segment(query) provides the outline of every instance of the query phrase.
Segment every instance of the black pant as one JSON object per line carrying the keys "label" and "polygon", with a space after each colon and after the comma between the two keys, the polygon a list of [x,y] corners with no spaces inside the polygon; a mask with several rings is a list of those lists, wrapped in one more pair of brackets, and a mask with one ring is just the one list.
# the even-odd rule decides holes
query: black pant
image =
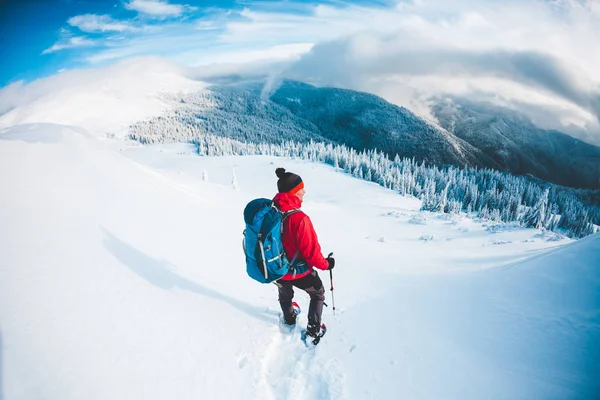
{"label": "black pant", "polygon": [[308,321],[309,325],[320,326],[323,306],[325,298],[323,284],[316,271],[312,270],[310,274],[297,280],[278,280],[277,283],[279,294],[279,301],[285,318],[292,318],[294,312],[292,306],[292,302],[294,294],[294,286],[305,291],[310,297],[310,302],[308,314]]}

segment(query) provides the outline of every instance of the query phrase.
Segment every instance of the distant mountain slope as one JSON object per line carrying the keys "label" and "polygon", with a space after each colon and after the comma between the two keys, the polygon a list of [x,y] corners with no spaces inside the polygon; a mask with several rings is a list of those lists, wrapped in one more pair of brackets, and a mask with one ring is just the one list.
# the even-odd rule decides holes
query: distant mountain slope
{"label": "distant mountain slope", "polygon": [[347,145],[358,150],[377,149],[391,156],[412,157],[433,165],[448,164],[462,166],[482,165],[499,168],[491,158],[468,143],[450,134],[443,129],[418,117],[408,110],[389,103],[374,95],[348,90],[329,88],[318,88],[307,84],[287,80],[269,98],[262,92],[264,81],[212,85],[208,90],[181,96],[178,107],[173,113],[134,124],[130,129],[131,137],[145,142],[193,140],[204,133],[208,133],[252,143],[280,143],[291,140],[299,142],[314,141]]}
{"label": "distant mountain slope", "polygon": [[286,80],[269,97],[263,92],[264,81],[247,82],[228,84],[215,84],[200,92],[173,97],[179,104],[168,114],[135,124],[130,127],[130,137],[146,143],[170,141],[195,142],[207,134],[231,138],[249,143],[283,143],[290,141],[305,143],[313,141],[346,145],[358,150],[377,149],[386,153],[392,158],[396,156],[414,158],[432,165],[448,165],[487,168],[523,175],[529,174],[548,181],[572,187],[600,188],[600,148],[592,146],[559,132],[542,130],[514,112],[488,105],[463,102],[439,101],[433,105],[433,112],[439,120],[440,126],[420,118],[405,108],[394,105],[374,95],[348,90],[332,88],[320,88],[296,81]]}
{"label": "distant mountain slope", "polygon": [[462,99],[438,100],[431,109],[442,127],[481,150],[494,160],[502,169],[517,174],[530,174],[543,179],[567,186],[587,188],[600,188],[600,148],[586,143],[557,131],[539,129],[529,120],[516,112],[487,103],[477,103]]}
{"label": "distant mountain slope", "polygon": [[328,142],[315,125],[304,119],[297,117],[286,108],[274,102],[261,98],[264,81],[225,85],[213,85],[207,90],[171,98],[173,103],[177,103],[175,109],[165,115],[136,123],[130,127],[130,137],[144,142],[185,141],[193,140],[207,133],[251,143],[279,143],[286,141],[307,142],[311,140],[322,142]]}
{"label": "distant mountain slope", "polygon": [[304,83],[287,80],[269,97],[274,102],[286,107],[295,115],[317,126],[321,134],[335,142],[347,145],[359,150],[376,148],[384,151],[393,157],[397,154],[402,157],[415,157],[419,160],[424,160],[431,164],[478,165],[484,164],[494,166],[494,162],[486,155],[463,140],[454,137],[444,130],[420,118],[405,108],[394,105],[372,94],[334,88],[318,88]]}

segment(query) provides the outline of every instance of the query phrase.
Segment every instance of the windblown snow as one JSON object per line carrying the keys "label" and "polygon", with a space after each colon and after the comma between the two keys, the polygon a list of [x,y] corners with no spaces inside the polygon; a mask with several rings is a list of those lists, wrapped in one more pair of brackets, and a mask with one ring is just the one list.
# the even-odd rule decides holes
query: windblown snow
{"label": "windblown snow", "polygon": [[201,91],[207,84],[186,78],[183,70],[162,58],[149,56],[125,60],[106,67],[83,70],[68,70],[56,75],[25,84],[18,82],[0,89],[0,129],[22,124],[41,123],[51,123],[81,127],[96,136],[104,137],[108,134],[119,137],[126,136],[129,124],[161,115],[173,103],[173,94],[177,94]]}
{"label": "windblown snow", "polygon": [[[198,157],[188,145],[141,147],[99,141],[82,129],[51,124],[29,124],[0,131],[0,399],[26,399],[514,399],[591,399],[600,396],[600,234],[575,242],[529,229],[419,212],[420,201],[350,177],[328,166],[272,157]],[[282,166],[301,175],[306,185],[305,211],[311,216],[325,253],[333,251],[337,261],[333,273],[336,314],[329,292],[323,318],[330,331],[313,351],[305,348],[297,331],[307,322],[303,313],[295,333],[282,333],[278,327],[279,309],[275,285],[260,285],[246,276],[241,243],[244,205],[253,198],[274,196],[276,187],[275,167]],[[306,310],[309,301],[305,293],[296,293],[297,300]],[[327,290],[330,286],[329,274],[320,273]]]}

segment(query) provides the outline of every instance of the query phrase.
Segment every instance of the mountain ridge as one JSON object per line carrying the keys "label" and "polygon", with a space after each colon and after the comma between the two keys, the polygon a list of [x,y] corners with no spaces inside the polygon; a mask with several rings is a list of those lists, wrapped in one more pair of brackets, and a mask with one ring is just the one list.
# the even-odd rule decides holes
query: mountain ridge
{"label": "mountain ridge", "polygon": [[[281,86],[270,96],[270,100],[287,108],[294,114],[315,124],[319,129],[322,135],[337,143],[347,145],[358,150],[379,149],[393,157],[397,154],[401,157],[414,157],[432,164],[472,165],[479,157],[488,158],[467,142],[459,138],[451,138],[447,131],[419,117],[406,108],[392,104],[373,94],[335,88],[318,88],[308,84],[288,80],[283,82]],[[493,164],[492,160],[485,160],[489,164]]]}
{"label": "mountain ridge", "polygon": [[281,143],[287,140],[306,142],[312,140],[349,146],[359,151],[377,149],[391,157],[412,158],[433,165],[486,168],[522,175],[529,174],[557,184],[578,188],[600,189],[600,148],[586,143],[560,132],[540,129],[522,115],[500,107],[454,99],[434,100],[432,111],[440,124],[425,120],[404,107],[392,104],[375,95],[346,89],[318,87],[303,82],[284,80],[266,97],[264,79],[230,84],[214,84],[201,92],[182,95],[175,112],[130,126],[130,137],[147,142],[164,141],[191,141],[207,133],[253,143]]}

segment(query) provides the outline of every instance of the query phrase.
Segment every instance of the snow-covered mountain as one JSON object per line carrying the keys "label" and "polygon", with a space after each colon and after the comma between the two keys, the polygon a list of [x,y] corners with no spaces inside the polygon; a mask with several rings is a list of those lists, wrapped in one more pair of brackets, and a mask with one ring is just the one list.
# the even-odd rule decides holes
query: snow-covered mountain
{"label": "snow-covered mountain", "polygon": [[245,82],[238,84],[212,85],[204,90],[172,97],[172,110],[154,118],[139,121],[131,126],[129,137],[146,143],[179,141],[183,142],[190,141],[206,133],[250,143],[279,143],[286,141],[308,142],[312,140],[320,142],[330,142],[313,123],[293,114],[286,108],[261,96],[265,83],[261,80],[257,82]]}
{"label": "snow-covered mountain", "polygon": [[125,136],[131,123],[161,115],[172,106],[174,97],[190,92],[197,93],[207,86],[204,82],[188,79],[181,68],[162,58],[147,56],[121,61],[105,67],[76,70],[67,70],[55,75],[25,84],[18,82],[0,89],[0,129],[22,124],[41,123],[50,123],[83,127],[91,134],[104,137],[108,134],[118,136]]}
{"label": "snow-covered mountain", "polygon": [[402,157],[414,157],[419,161],[423,160],[433,165],[446,164],[462,166],[479,164],[478,158],[487,158],[467,143],[454,137],[442,129],[420,118],[404,107],[396,106],[375,95],[359,92],[334,88],[318,88],[314,86],[294,81],[284,81],[278,89],[270,96],[270,100],[285,107],[295,115],[314,124],[322,135],[337,143],[347,145],[358,150],[375,149],[388,153],[392,158],[398,155]]}
{"label": "snow-covered mountain", "polygon": [[392,158],[396,156],[412,158],[433,165],[447,165],[489,168],[521,175],[529,174],[554,183],[573,187],[600,188],[600,149],[561,133],[537,128],[529,121],[513,112],[473,103],[469,106],[458,106],[448,101],[437,101],[432,109],[442,126],[426,121],[404,108],[391,104],[375,95],[337,88],[320,88],[300,82],[285,80],[272,92],[265,92],[265,81],[213,85],[201,92],[181,96],[175,112],[135,124],[131,129],[131,136],[146,143],[166,141],[189,141],[205,133],[256,143],[280,143],[286,140],[307,142],[311,140],[345,145],[358,150],[377,149],[386,153]]}
{"label": "snow-covered mountain", "polygon": [[530,120],[516,112],[487,103],[475,102],[464,99],[451,99],[437,100],[432,107],[432,111],[443,127],[482,151],[496,162],[496,169],[509,171],[515,174],[530,174],[542,179],[571,187],[600,188],[600,148],[586,143],[560,132],[538,128]]}
{"label": "snow-covered mountain", "polygon": [[391,104],[374,95],[348,90],[318,87],[286,79],[278,84],[262,80],[209,84],[190,79],[184,70],[156,56],[123,61],[107,67],[78,71],[69,71],[25,85],[17,83],[0,90],[0,128],[26,123],[46,122],[78,126],[97,136],[131,136],[145,142],[188,141],[203,132],[253,143],[279,143],[292,140],[299,142],[313,141],[343,144],[359,150],[377,148],[393,157],[397,154],[435,165],[483,167],[520,174],[528,174],[559,184],[574,187],[600,188],[600,149],[558,132],[539,129],[528,120],[516,113],[497,107],[456,98],[435,101],[431,109],[440,125],[423,120],[405,108]]}
{"label": "snow-covered mountain", "polygon": [[[594,235],[576,242],[532,229],[419,211],[421,201],[355,178],[324,165],[267,156],[237,157],[198,157],[192,145],[128,146],[121,142],[100,141],[79,128],[47,124],[13,126],[0,132],[0,255],[0,380],[0,396],[4,399],[162,399],[166,398],[279,399],[373,399],[378,398],[465,399],[595,398],[600,392],[598,373],[600,369],[600,278],[600,236]],[[304,209],[312,218],[324,251],[334,251],[337,262],[333,272],[336,315],[329,293],[324,318],[330,330],[314,352],[306,350],[297,333],[285,334],[278,329],[278,303],[274,285],[261,285],[247,278],[241,249],[242,209],[250,199],[274,195],[277,165],[301,174],[307,186]],[[307,296],[296,293],[301,306],[307,307]],[[328,289],[330,277],[320,274]]]}
{"label": "snow-covered mountain", "polygon": [[377,149],[394,157],[397,153],[400,157],[414,157],[420,161],[425,161],[432,165],[448,164],[462,166],[494,163],[486,155],[467,143],[435,125],[425,121],[404,108],[393,105],[374,95],[354,91],[331,88],[319,88],[299,82],[288,80],[283,81],[273,93],[265,92],[265,82],[261,80],[256,82],[245,82],[230,84],[214,84],[201,92],[183,95],[173,113],[137,123],[131,127],[131,137],[144,142],[185,141],[207,133],[253,143],[278,143],[291,140],[302,142],[314,141],[342,144],[358,150]]}
{"label": "snow-covered mountain", "polygon": [[[120,62],[112,66],[82,71],[69,71],[25,85],[16,84],[0,90],[0,127],[39,122],[65,124],[81,127],[103,139],[128,137],[144,143],[179,142],[196,144],[199,155],[232,155],[265,154],[304,158],[327,163],[357,177],[424,199],[423,210],[451,212],[459,210],[476,213],[485,218],[555,231],[574,237],[582,237],[594,232],[600,224],[600,193],[591,191],[574,190],[529,178],[524,179],[488,170],[462,168],[469,165],[496,165],[492,158],[442,128],[418,118],[407,110],[368,94],[331,88],[319,88],[293,81],[285,81],[278,85],[261,80],[208,85],[191,79],[178,67],[154,57]],[[398,154],[413,155],[412,159],[401,159]],[[423,159],[434,165],[424,167],[420,164]],[[447,164],[457,164],[462,170],[451,168]],[[366,151],[361,154],[346,145]],[[385,158],[391,152],[397,158]]]}

